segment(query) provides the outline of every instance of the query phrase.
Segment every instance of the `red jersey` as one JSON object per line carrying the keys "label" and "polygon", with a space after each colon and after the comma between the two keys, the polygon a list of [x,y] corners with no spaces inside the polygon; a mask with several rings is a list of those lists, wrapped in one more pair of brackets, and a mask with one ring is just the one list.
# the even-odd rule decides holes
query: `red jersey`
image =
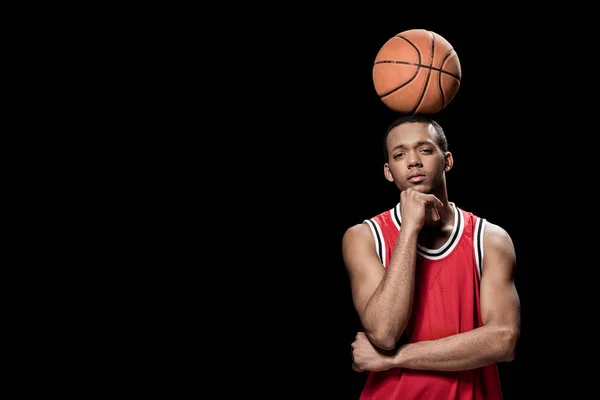
{"label": "red jersey", "polygon": [[[451,204],[455,211],[454,227],[447,241],[438,249],[430,249],[417,245],[416,269],[413,308],[410,322],[401,340],[406,343],[437,339],[467,331],[482,326],[480,311],[480,280],[483,263],[483,234],[486,221]],[[493,364],[479,369],[453,372],[427,371],[396,368],[390,370],[369,372],[360,399],[365,400],[410,400],[414,399],[427,400],[502,400],[502,393],[497,365]],[[393,208],[365,221],[370,227],[374,235],[377,253],[383,265],[387,269],[401,226],[400,203]]]}

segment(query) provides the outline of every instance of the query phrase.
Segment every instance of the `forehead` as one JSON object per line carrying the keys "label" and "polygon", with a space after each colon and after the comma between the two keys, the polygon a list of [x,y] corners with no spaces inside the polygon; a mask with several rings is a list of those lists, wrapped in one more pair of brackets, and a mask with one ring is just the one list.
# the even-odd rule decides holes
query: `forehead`
{"label": "forehead", "polygon": [[393,128],[388,135],[387,144],[394,146],[401,144],[409,144],[412,142],[424,141],[428,140],[436,143],[437,134],[433,125],[429,123],[416,122],[402,124]]}

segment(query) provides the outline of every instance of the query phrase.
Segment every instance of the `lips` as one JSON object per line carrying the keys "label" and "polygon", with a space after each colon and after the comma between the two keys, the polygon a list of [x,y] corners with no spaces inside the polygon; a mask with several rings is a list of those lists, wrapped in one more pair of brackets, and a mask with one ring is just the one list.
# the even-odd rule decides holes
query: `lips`
{"label": "lips", "polygon": [[417,175],[410,176],[408,180],[411,182],[416,183],[423,181],[426,177],[426,176],[421,174],[417,174]]}

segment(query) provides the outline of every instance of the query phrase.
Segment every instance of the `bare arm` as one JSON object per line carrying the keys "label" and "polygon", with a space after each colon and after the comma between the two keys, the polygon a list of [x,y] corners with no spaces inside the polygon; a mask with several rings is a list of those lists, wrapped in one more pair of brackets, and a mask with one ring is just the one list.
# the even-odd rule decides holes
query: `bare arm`
{"label": "bare arm", "polygon": [[515,356],[515,347],[520,331],[520,302],[514,283],[514,270],[516,263],[514,247],[510,237],[503,229],[488,222],[484,238],[484,263],[480,294],[481,310],[483,326],[470,331],[434,340],[406,344],[400,347],[396,353],[390,355],[378,351],[364,334],[359,332],[353,345],[354,370],[383,370],[395,367],[426,370],[452,371],[473,369],[497,362],[512,361]]}
{"label": "bare arm", "polygon": [[515,252],[512,241],[508,233],[498,226],[488,223],[484,237],[484,263],[480,294],[481,310],[483,326],[470,331],[439,339],[408,344],[400,348],[395,357],[396,366],[413,369],[440,370],[451,371],[472,369],[498,362],[512,361],[515,356],[515,348],[520,331],[520,300],[514,284],[514,272],[516,261]]}
{"label": "bare arm", "polygon": [[416,247],[418,230],[412,229],[401,229],[387,271],[380,261],[375,250],[375,245],[373,235],[368,225],[364,223],[352,227],[347,230],[343,238],[342,247],[344,260],[349,276],[354,304],[366,333],[373,344],[381,349],[392,350],[401,336],[408,322],[411,312],[415,275]]}

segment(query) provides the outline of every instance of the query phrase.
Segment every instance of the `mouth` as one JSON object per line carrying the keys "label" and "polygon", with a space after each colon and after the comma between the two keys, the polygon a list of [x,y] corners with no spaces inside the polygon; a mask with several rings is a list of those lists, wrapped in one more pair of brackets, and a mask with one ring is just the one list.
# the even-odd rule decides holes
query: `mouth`
{"label": "mouth", "polygon": [[417,183],[422,181],[427,177],[424,175],[417,175],[413,176],[408,179],[410,182]]}

